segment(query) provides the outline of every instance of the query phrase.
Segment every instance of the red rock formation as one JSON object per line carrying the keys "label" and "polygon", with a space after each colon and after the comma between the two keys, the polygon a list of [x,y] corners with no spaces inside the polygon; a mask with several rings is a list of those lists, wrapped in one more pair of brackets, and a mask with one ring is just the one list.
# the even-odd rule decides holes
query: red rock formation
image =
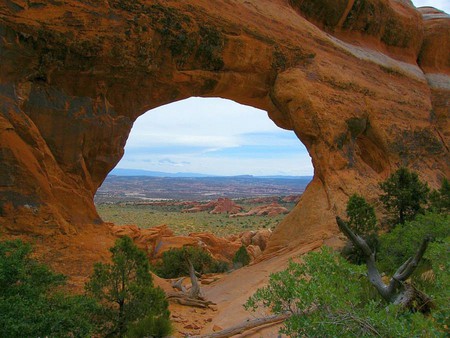
{"label": "red rock formation", "polygon": [[181,212],[190,213],[200,212],[204,211],[211,210],[210,213],[213,214],[225,213],[229,214],[233,214],[237,213],[243,209],[243,208],[231,200],[227,198],[220,198],[216,201],[211,201],[205,204],[198,203],[190,208],[181,210],[183,211]]}
{"label": "red rock formation", "polygon": [[[435,129],[447,150],[450,148],[450,105],[449,101],[450,81],[450,19],[448,14],[430,7],[425,7],[418,9],[423,16],[424,30],[424,38],[421,50],[418,58],[418,62],[425,75],[431,91],[431,99],[433,110],[430,114],[430,118]],[[447,166],[450,161],[447,156]]]}
{"label": "red rock formation", "polygon": [[218,204],[214,201],[210,201],[210,202],[204,204],[200,203],[197,203],[193,206],[187,209],[184,209],[180,212],[189,213],[194,213],[198,212],[207,211],[213,209]]}
{"label": "red rock formation", "polygon": [[140,228],[134,225],[116,226],[111,224],[111,232],[117,237],[129,236],[142,249],[148,254],[150,259],[157,259],[161,258],[163,253],[173,248],[180,248],[184,246],[191,246],[204,248],[207,251],[216,259],[222,261],[231,262],[237,250],[243,245],[252,250],[254,259],[262,253],[266,247],[272,232],[269,230],[263,229],[256,231],[250,231],[224,238],[216,236],[210,233],[192,233],[187,236],[175,236],[172,230],[166,225],[162,225],[150,228]]}
{"label": "red rock formation", "polygon": [[282,199],[283,202],[288,203],[298,203],[301,197],[301,195],[290,195],[292,196],[287,196]]}
{"label": "red rock formation", "polygon": [[228,214],[234,214],[240,212],[243,208],[235,203],[235,202],[227,198],[219,198],[215,207],[210,213],[213,214],[225,213]]}
{"label": "red rock formation", "polygon": [[289,213],[288,209],[279,205],[279,204],[275,202],[268,205],[259,206],[253,208],[247,212],[239,213],[232,215],[229,216],[232,217],[237,217],[254,216],[252,215],[261,216],[270,216],[270,217]]}
{"label": "red rock formation", "polygon": [[256,245],[250,245],[246,247],[246,249],[248,253],[251,258],[251,261],[255,261],[255,259],[256,259],[262,255],[262,251],[260,247]]}
{"label": "red rock formation", "polygon": [[270,196],[266,197],[261,197],[249,199],[246,201],[249,203],[260,204],[264,203],[269,204],[274,202],[278,202],[279,198],[278,196]]}
{"label": "red rock formation", "polygon": [[234,236],[230,239],[233,241],[238,240],[245,246],[249,246],[251,244],[251,240],[252,238],[256,233],[256,231],[247,231],[242,233],[236,238]]}
{"label": "red rock formation", "polygon": [[[293,130],[309,151],[316,174],[296,207],[274,231],[266,251],[291,248],[331,236],[337,232],[333,216],[344,213],[347,198],[356,191],[373,201],[379,192],[377,184],[401,165],[415,169],[433,188],[450,175],[449,137],[450,49],[447,45],[450,38],[448,15],[429,9],[415,10],[409,1],[371,0],[364,1],[298,0],[252,0],[246,1],[204,0],[192,1],[112,0],[100,3],[92,0],[40,1],[11,0],[0,3],[0,47],[2,58],[0,73],[0,224],[8,236],[22,235],[41,239],[43,252],[48,247],[58,249],[58,257],[72,257],[76,247],[77,259],[87,265],[113,240],[109,228],[98,216],[93,203],[93,196],[107,174],[120,160],[128,134],[135,119],[149,109],[191,96],[223,97],[266,110],[270,118],[280,127]],[[71,274],[72,267],[54,263]]]}
{"label": "red rock formation", "polygon": [[252,245],[256,245],[257,246],[263,251],[265,250],[270,238],[272,234],[272,231],[267,229],[260,229],[262,230],[258,230],[251,240]]}
{"label": "red rock formation", "polygon": [[236,242],[230,242],[225,238],[217,237],[211,234],[207,233],[191,233],[189,236],[197,239],[215,258],[222,261],[226,261],[230,262],[236,252],[240,248],[240,243]]}
{"label": "red rock formation", "polygon": [[[175,236],[172,230],[165,225],[149,228],[140,228],[134,225],[128,225],[124,226],[112,226],[111,230],[115,237],[129,236],[142,249],[148,254],[150,259],[157,259],[161,258],[163,253],[173,248],[180,248],[184,246],[191,246],[204,248],[217,260],[231,262],[234,255],[242,244],[241,237],[246,235],[243,233],[232,238],[226,238],[218,237],[210,233],[192,233],[187,236]],[[252,232],[251,236],[248,241],[247,246],[251,243],[259,247],[261,252],[265,247],[270,236],[270,232],[262,231]]]}

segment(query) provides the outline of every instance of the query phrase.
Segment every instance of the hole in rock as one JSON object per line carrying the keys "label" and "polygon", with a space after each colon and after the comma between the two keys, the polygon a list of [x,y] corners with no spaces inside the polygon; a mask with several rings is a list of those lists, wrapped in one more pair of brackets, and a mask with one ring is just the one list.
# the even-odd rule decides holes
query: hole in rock
{"label": "hole in rock", "polygon": [[187,235],[193,232],[207,232],[223,236],[250,230],[274,228],[295,205],[313,175],[313,168],[307,150],[293,132],[278,128],[264,111],[225,99],[192,97],[188,99],[161,106],[142,115],[135,122],[127,142],[123,158],[112,171],[97,192],[95,200],[98,211],[103,220],[117,225],[134,224],[144,228],[166,224],[178,235]]}

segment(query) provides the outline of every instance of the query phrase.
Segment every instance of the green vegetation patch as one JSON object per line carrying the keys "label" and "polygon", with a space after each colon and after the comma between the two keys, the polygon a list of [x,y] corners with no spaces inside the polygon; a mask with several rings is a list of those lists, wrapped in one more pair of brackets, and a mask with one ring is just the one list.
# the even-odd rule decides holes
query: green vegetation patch
{"label": "green vegetation patch", "polygon": [[363,32],[369,35],[377,36],[381,36],[381,41],[388,45],[404,48],[409,46],[416,37],[422,33],[417,27],[414,22],[409,22],[405,20],[391,8],[388,2],[376,0],[355,0],[354,4],[347,17],[343,25],[344,29],[359,31]]}
{"label": "green vegetation patch", "polygon": [[444,239],[450,236],[450,214],[442,214],[428,213],[424,215],[418,215],[416,219],[397,226],[390,232],[380,237],[380,249],[377,257],[381,270],[387,273],[392,274],[396,268],[405,262],[409,257],[413,255],[425,237],[430,237],[432,241],[439,243],[443,243]]}
{"label": "green vegetation patch", "polygon": [[354,139],[361,134],[366,130],[368,126],[368,122],[366,118],[351,118],[346,120],[347,127],[351,134],[351,137]]}
{"label": "green vegetation patch", "polygon": [[313,1],[305,0],[290,0],[289,2],[293,7],[297,9],[308,18],[318,21],[322,22],[324,26],[330,28],[334,28],[338,24],[346,9],[348,1],[346,0],[317,0]]}
{"label": "green vegetation patch", "polygon": [[[111,222],[120,225],[134,224],[140,227],[146,228],[166,224],[174,231],[176,235],[187,235],[193,232],[210,232],[217,236],[226,236],[239,233],[250,230],[257,230],[263,228],[275,228],[278,223],[286,216],[284,215],[278,215],[274,217],[260,216],[236,217],[230,218],[228,214],[211,214],[207,211],[192,213],[182,213],[183,206],[166,206],[146,205],[117,203],[115,204],[101,204],[97,205],[97,210],[104,221]],[[258,205],[256,204],[236,202],[247,210]],[[282,205],[290,210],[294,207],[294,203],[287,203]]]}
{"label": "green vegetation patch", "polygon": [[311,252],[304,256],[302,264],[291,262],[286,270],[271,275],[268,286],[257,290],[245,305],[248,310],[267,310],[271,313],[280,314],[287,313],[293,315],[283,323],[283,327],[280,331],[288,336],[325,337],[425,337],[446,337],[446,318],[448,321],[448,285],[440,290],[435,288],[449,282],[448,257],[448,246],[433,245],[429,254],[434,258],[433,270],[436,274],[434,282],[426,291],[435,294],[437,307],[431,315],[426,316],[418,312],[403,311],[396,305],[388,305],[374,292],[365,275],[366,267],[351,264],[330,249],[325,247],[319,252]]}
{"label": "green vegetation patch", "polygon": [[182,67],[187,60],[191,59],[203,69],[216,71],[222,69],[224,65],[222,57],[222,52],[225,41],[224,35],[217,29],[211,26],[201,26],[194,30],[191,28],[196,27],[192,19],[188,16],[174,8],[163,6],[158,3],[147,8],[146,12],[151,18],[154,29],[161,35],[162,43],[169,48],[172,56],[175,59],[178,66]]}
{"label": "green vegetation patch", "polygon": [[195,271],[201,274],[208,273],[220,273],[228,270],[228,264],[225,262],[221,262],[216,260],[206,251],[198,247],[184,247],[182,248],[174,248],[163,253],[161,261],[153,267],[154,272],[159,276],[165,278],[173,278],[185,276],[189,276],[189,260],[192,264]]}
{"label": "green vegetation patch", "polygon": [[38,262],[32,258],[32,250],[31,246],[20,241],[1,241],[0,246],[0,337],[36,337],[40,336],[59,337],[88,337],[99,330],[94,319],[99,310],[99,306],[93,299],[83,296],[70,295],[63,291],[66,281],[65,276],[53,272],[45,265]]}
{"label": "green vegetation patch", "polygon": [[235,254],[233,258],[233,263],[235,267],[241,267],[249,264],[251,260],[250,256],[247,251],[246,247],[243,245],[242,245]]}

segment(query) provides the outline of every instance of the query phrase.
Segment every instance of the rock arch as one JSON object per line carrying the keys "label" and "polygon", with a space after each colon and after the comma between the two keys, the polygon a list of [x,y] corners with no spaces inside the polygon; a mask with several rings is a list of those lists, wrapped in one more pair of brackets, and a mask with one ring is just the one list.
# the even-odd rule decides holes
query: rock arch
{"label": "rock arch", "polygon": [[337,232],[333,217],[343,212],[346,198],[355,191],[374,199],[378,182],[400,165],[410,166],[433,186],[443,177],[450,176],[449,143],[450,49],[438,47],[450,44],[450,16],[427,7],[419,13],[408,1],[368,0],[365,7],[359,2],[341,0],[336,8],[333,1],[286,1],[282,0],[234,1],[221,0],[195,1],[106,0],[102,2],[88,0],[40,1],[9,0],[0,4],[0,165],[0,222],[8,234],[25,234],[38,238],[78,235],[106,228],[95,211],[93,195],[108,173],[121,158],[125,142],[134,120],[142,113],[157,106],[192,96],[221,97],[268,111],[269,117],[280,127],[293,130],[309,150],[315,169],[315,176],[297,207],[275,231],[268,248],[271,252],[330,237]]}

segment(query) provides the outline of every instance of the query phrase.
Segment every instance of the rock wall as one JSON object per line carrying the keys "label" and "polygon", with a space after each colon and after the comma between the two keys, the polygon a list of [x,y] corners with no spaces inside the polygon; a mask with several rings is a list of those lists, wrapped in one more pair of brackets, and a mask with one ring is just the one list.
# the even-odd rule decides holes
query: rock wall
{"label": "rock wall", "polygon": [[337,232],[333,216],[343,213],[347,197],[358,191],[373,200],[378,192],[377,183],[401,165],[411,167],[435,188],[443,177],[449,177],[450,16],[429,7],[416,11],[409,0],[248,0],[151,1],[147,0],[5,0],[0,3],[0,226],[9,235],[28,235],[39,240],[70,238],[69,244],[93,230],[105,229],[105,238],[110,235],[95,210],[92,197],[109,172],[120,160],[127,137],[136,118],[151,108],[192,96],[223,97],[266,110],[270,118],[280,127],[293,130],[309,151],[315,170],[315,176],[298,205],[273,233],[267,250],[271,252],[328,237]]}

